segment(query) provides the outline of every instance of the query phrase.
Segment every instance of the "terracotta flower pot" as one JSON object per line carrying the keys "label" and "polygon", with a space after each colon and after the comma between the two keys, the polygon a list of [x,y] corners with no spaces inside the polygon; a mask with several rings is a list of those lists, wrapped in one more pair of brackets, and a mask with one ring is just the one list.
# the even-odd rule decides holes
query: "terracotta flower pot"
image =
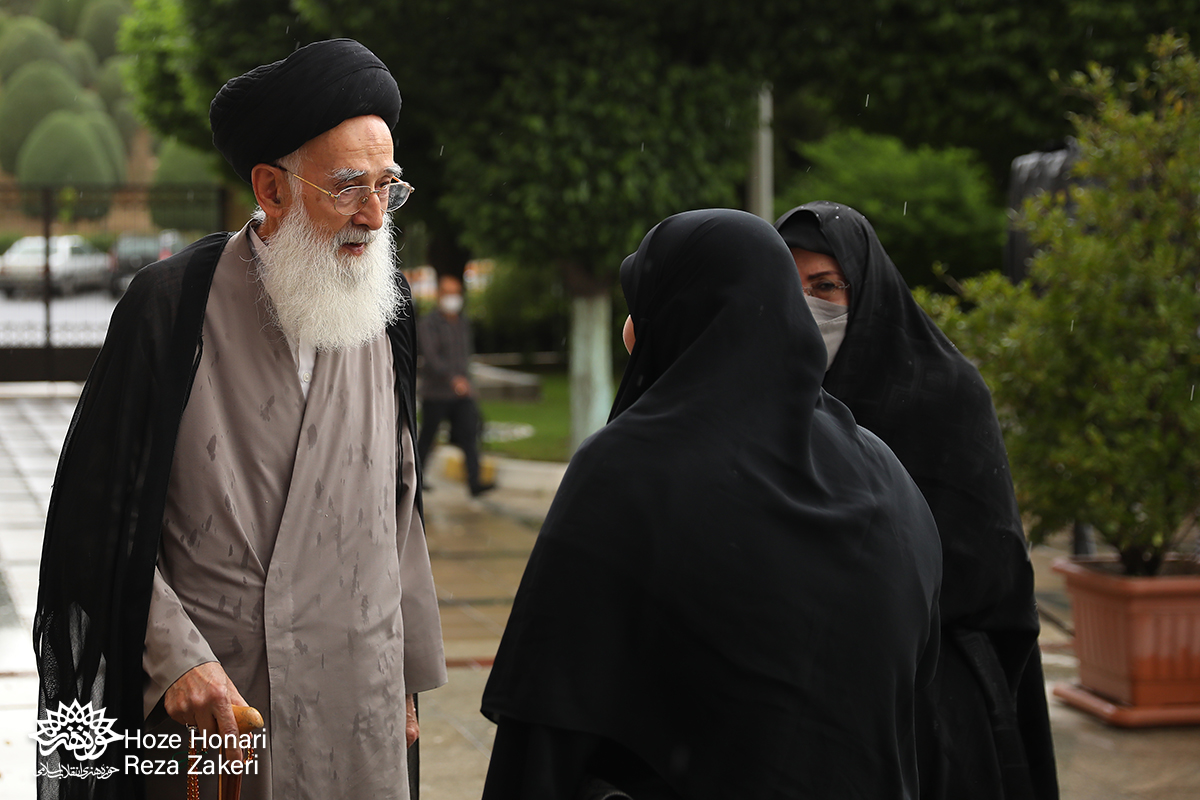
{"label": "terracotta flower pot", "polygon": [[1072,601],[1075,630],[1074,650],[1079,662],[1079,686],[1060,684],[1054,688],[1054,695],[1115,725],[1127,727],[1200,724],[1200,574],[1169,574],[1152,577],[1127,577],[1120,574],[1120,564],[1113,558],[1094,557],[1056,560],[1052,569],[1063,575]]}

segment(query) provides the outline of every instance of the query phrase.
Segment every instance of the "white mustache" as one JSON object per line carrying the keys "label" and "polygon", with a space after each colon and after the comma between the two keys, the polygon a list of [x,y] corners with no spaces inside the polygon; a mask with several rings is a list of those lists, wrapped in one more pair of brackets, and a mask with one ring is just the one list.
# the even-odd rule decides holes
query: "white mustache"
{"label": "white mustache", "polygon": [[356,229],[350,228],[338,232],[334,238],[334,242],[335,248],[347,244],[369,244],[373,243],[379,234],[379,230],[361,229]]}

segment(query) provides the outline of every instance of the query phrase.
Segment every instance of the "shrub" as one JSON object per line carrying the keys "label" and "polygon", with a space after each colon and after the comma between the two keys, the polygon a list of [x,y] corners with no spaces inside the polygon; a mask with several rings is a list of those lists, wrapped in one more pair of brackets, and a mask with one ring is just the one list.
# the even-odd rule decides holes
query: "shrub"
{"label": "shrub", "polygon": [[171,139],[164,142],[159,152],[159,161],[155,172],[151,194],[151,216],[154,224],[162,228],[173,228],[190,231],[211,231],[220,229],[219,208],[215,198],[220,189],[215,173],[214,155],[198,151]]}
{"label": "shrub", "polygon": [[[503,260],[495,264],[490,281],[482,292],[472,295],[470,313],[478,346],[481,352],[515,352],[530,354],[540,351],[564,351],[569,323],[570,304],[559,277],[550,269],[522,268]],[[614,303],[614,307],[625,308],[624,303]]]}
{"label": "shrub", "polygon": [[124,141],[120,132],[112,118],[105,111],[99,110],[80,111],[82,116],[89,124],[103,148],[107,159],[111,167],[112,181],[120,184],[125,181],[127,170],[127,154]]}
{"label": "shrub", "polygon": [[28,136],[44,118],[54,111],[73,108],[80,90],[79,86],[63,66],[45,61],[36,61],[19,69],[5,85],[5,92],[0,98],[0,168],[12,175],[16,172],[18,155]]}
{"label": "shrub", "polygon": [[128,60],[127,56],[118,55],[109,58],[103,62],[99,68],[95,84],[95,88],[105,102],[110,113],[114,111],[116,106],[121,99],[129,96],[125,88],[123,71]]}
{"label": "shrub", "polygon": [[57,29],[63,37],[74,36],[82,10],[87,4],[88,0],[38,0],[34,10],[34,16]]}
{"label": "shrub", "polygon": [[52,61],[69,70],[73,65],[64,50],[63,44],[56,31],[41,20],[31,17],[17,17],[7,24],[0,39],[0,81],[6,81],[25,65],[40,60]]}
{"label": "shrub", "polygon": [[93,48],[98,59],[104,61],[117,53],[117,35],[123,18],[129,11],[127,4],[121,0],[91,0],[80,15],[76,33],[78,37],[87,41]]}
{"label": "shrub", "polygon": [[60,184],[74,188],[61,191],[58,196],[60,218],[67,220],[99,218],[106,214],[111,203],[111,192],[103,187],[113,183],[115,176],[103,143],[84,113],[61,110],[48,115],[30,135],[20,154],[17,170],[17,180],[23,185]]}
{"label": "shrub", "polygon": [[81,86],[89,87],[94,85],[97,79],[99,71],[99,64],[94,51],[87,42],[79,39],[75,39],[65,43],[62,48],[70,64],[70,69],[72,74]]}
{"label": "shrub", "polygon": [[934,283],[933,263],[940,262],[957,278],[1001,267],[1006,215],[994,201],[986,172],[971,151],[957,148],[938,150],[924,146],[911,151],[894,137],[871,135],[852,129],[835,132],[819,142],[795,145],[799,151],[813,166],[782,192],[777,204],[779,213],[806,202],[824,200],[842,202],[860,211],[871,221],[886,249],[910,286]]}
{"label": "shrub", "polygon": [[81,112],[88,112],[93,111],[101,113],[107,113],[105,103],[98,93],[90,89],[84,89],[79,91],[71,108],[73,110]]}
{"label": "shrub", "polygon": [[1074,521],[1089,522],[1119,553],[1128,574],[1153,574],[1200,505],[1200,399],[1196,394],[1200,377],[1200,149],[1200,66],[1184,39],[1168,35],[1151,40],[1152,67],[1138,70],[1133,81],[1119,80],[1112,70],[1094,66],[1070,79],[1070,89],[1091,103],[1091,114],[1072,117],[1081,150],[1071,194],[1040,195],[1027,203],[1020,219],[1036,249],[1027,280],[1014,287],[996,274],[964,282],[962,299],[924,297],[927,307],[963,352],[976,361],[992,389],[1003,424],[1022,510],[1033,516],[1035,537]]}
{"label": "shrub", "polygon": [[132,100],[128,98],[121,98],[113,108],[111,116],[120,133],[125,150],[127,154],[131,154],[134,138],[142,125],[133,110]]}

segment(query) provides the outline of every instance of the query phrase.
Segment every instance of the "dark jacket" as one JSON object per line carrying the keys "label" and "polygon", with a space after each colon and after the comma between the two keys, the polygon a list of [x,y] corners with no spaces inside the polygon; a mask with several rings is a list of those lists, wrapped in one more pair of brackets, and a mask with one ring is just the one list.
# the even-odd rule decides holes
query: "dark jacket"
{"label": "dark jacket", "polygon": [[418,341],[422,363],[420,372],[422,384],[421,397],[427,400],[451,400],[459,398],[452,387],[452,379],[457,376],[469,376],[468,371],[472,337],[470,322],[463,313],[451,318],[436,310],[422,316],[418,324]]}

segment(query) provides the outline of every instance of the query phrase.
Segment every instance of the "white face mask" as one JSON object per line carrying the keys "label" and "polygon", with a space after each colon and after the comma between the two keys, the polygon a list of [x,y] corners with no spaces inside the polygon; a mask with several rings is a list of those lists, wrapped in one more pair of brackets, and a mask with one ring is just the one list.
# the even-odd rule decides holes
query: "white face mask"
{"label": "white face mask", "polygon": [[455,315],[462,311],[463,305],[463,297],[459,294],[444,294],[439,299],[439,308],[445,313]]}
{"label": "white face mask", "polygon": [[832,364],[846,333],[848,322],[848,307],[805,294],[804,298],[818,326],[823,338],[827,352],[827,360],[826,371]]}

